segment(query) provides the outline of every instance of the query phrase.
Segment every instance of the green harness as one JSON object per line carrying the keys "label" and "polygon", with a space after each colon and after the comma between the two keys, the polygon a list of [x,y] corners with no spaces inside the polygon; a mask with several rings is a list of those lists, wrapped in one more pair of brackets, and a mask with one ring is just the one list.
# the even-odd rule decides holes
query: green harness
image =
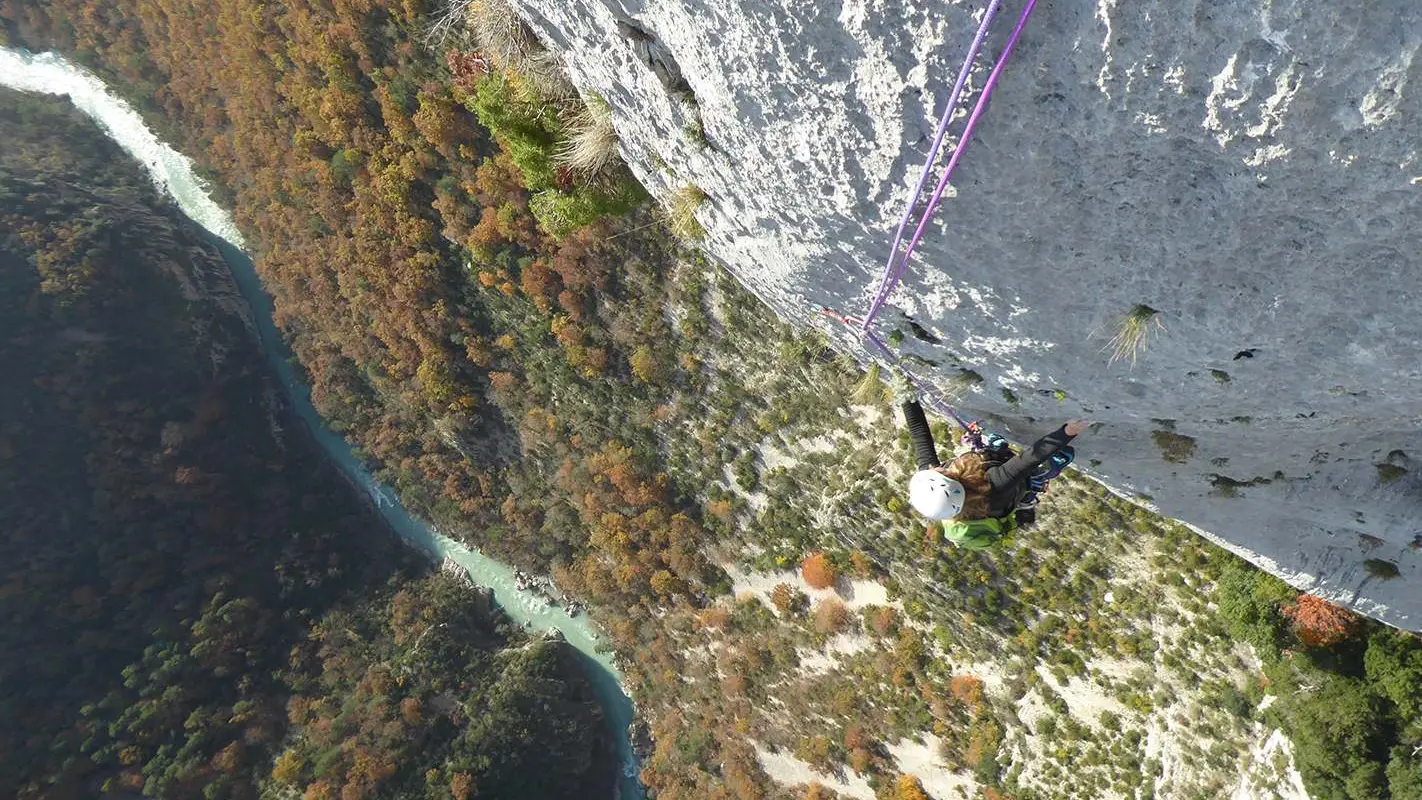
{"label": "green harness", "polygon": [[1017,529],[1016,511],[1015,509],[1004,518],[989,518],[961,521],[950,521],[943,524],[945,538],[959,547],[972,550],[986,549],[996,544]]}

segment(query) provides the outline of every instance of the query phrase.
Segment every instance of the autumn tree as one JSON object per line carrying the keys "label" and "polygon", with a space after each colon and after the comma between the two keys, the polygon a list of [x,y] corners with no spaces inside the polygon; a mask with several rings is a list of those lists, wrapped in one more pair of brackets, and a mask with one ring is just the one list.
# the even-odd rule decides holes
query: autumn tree
{"label": "autumn tree", "polygon": [[1313,647],[1327,647],[1340,643],[1350,637],[1361,622],[1355,614],[1314,595],[1301,593],[1294,602],[1283,607],[1280,612],[1291,622],[1294,632],[1304,644]]}
{"label": "autumn tree", "polygon": [[810,587],[819,590],[831,588],[835,583],[836,574],[825,553],[812,553],[804,559],[801,565],[802,577]]}
{"label": "autumn tree", "polygon": [[802,613],[807,605],[807,596],[796,587],[788,583],[780,583],[775,586],[770,595],[771,602],[781,616],[787,616]]}
{"label": "autumn tree", "polygon": [[971,710],[976,710],[982,700],[983,694],[983,683],[981,679],[970,675],[959,675],[952,678],[950,682],[950,690],[954,698],[965,707]]}
{"label": "autumn tree", "polygon": [[848,764],[856,772],[863,774],[868,772],[872,767],[874,763],[873,749],[875,745],[873,738],[865,731],[862,722],[852,722],[846,727],[843,739],[843,744],[848,753]]}
{"label": "autumn tree", "polygon": [[893,791],[891,796],[892,800],[931,800],[917,777],[910,775],[901,775],[895,780]]}

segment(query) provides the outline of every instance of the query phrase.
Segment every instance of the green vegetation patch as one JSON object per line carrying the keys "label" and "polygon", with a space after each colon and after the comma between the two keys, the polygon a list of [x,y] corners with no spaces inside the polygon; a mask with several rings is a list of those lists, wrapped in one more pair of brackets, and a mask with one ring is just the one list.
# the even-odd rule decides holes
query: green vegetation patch
{"label": "green vegetation patch", "polygon": [[1180,464],[1187,463],[1193,455],[1196,448],[1196,439],[1190,436],[1173,432],[1172,430],[1159,429],[1152,432],[1152,439],[1165,461]]}

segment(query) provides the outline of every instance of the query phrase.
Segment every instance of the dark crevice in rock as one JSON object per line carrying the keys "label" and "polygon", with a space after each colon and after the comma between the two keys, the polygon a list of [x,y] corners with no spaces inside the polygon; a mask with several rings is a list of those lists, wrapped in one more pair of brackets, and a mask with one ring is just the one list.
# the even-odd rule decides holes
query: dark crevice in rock
{"label": "dark crevice in rock", "polygon": [[1233,360],[1250,359],[1254,358],[1256,353],[1256,348],[1249,348],[1238,352],[1234,355]]}
{"label": "dark crevice in rock", "polygon": [[975,385],[984,383],[986,381],[981,374],[974,370],[965,368],[960,368],[958,375],[952,379],[952,383],[959,383],[965,385]]}
{"label": "dark crevice in rock", "polygon": [[[1240,481],[1221,474],[1210,474],[1206,476],[1212,485],[1212,493],[1228,498],[1239,497],[1241,489],[1256,486],[1267,485],[1273,482],[1273,479],[1262,477],[1256,477],[1246,481]],[[1282,473],[1276,473],[1277,477]]]}
{"label": "dark crevice in rock", "polygon": [[632,20],[622,19],[617,21],[617,29],[620,36],[631,44],[634,51],[642,62],[656,75],[666,91],[670,94],[682,97],[692,104],[696,105],[695,94],[678,63],[669,50],[649,31]]}
{"label": "dark crevice in rock", "polygon": [[940,344],[941,340],[919,324],[912,320],[908,320],[908,324],[913,335],[920,340],[930,344]]}

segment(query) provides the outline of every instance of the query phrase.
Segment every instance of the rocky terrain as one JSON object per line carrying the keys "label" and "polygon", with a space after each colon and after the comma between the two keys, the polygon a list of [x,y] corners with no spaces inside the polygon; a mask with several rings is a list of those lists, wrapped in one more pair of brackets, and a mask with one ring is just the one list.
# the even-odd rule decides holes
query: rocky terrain
{"label": "rocky terrain", "polygon": [[[1094,5],[1040,2],[906,279],[879,320],[882,336],[898,328],[914,371],[942,386],[969,386],[960,404],[1026,438],[1070,415],[1087,415],[1100,422],[1082,466],[1116,490],[1186,523],[1293,584],[1398,626],[1422,628],[1419,564],[1419,344],[1417,186],[1422,180],[1415,142],[1420,8],[1403,0],[1334,9],[1266,0],[1238,4],[1099,1]],[[704,247],[785,318],[821,325],[843,348],[869,357],[855,333],[813,313],[821,306],[861,314],[874,290],[892,230],[924,159],[938,115],[985,4],[851,1],[836,5],[696,0],[662,3],[515,0],[542,40],[562,55],[575,84],[607,100],[626,160],[643,183],[663,197],[691,185],[707,195],[696,214],[707,232]],[[965,96],[972,103],[1023,4],[1009,1],[996,21]],[[1128,327],[1148,329],[1136,358],[1110,359],[1110,339]]]}

